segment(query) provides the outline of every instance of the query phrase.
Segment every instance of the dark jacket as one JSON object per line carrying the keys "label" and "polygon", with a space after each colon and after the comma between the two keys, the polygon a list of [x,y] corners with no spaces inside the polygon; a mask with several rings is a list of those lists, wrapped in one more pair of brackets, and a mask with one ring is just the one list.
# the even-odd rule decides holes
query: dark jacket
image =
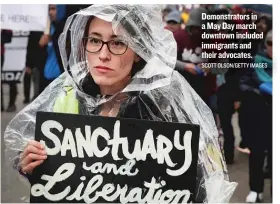
{"label": "dark jacket", "polygon": [[65,14],[62,19],[61,18],[58,22],[54,22],[53,24],[55,27],[55,31],[52,37],[52,40],[58,63],[60,68],[61,73],[65,72],[64,71],[64,69],[60,53],[58,43],[59,43],[59,39],[58,41],[60,35],[63,31],[67,18],[78,11],[89,6],[90,5],[85,5],[77,4],[75,5],[66,5],[66,9]]}
{"label": "dark jacket", "polygon": [[13,34],[11,30],[1,30],[1,55],[4,55],[5,50],[4,45],[6,43],[10,43],[12,39]]}
{"label": "dark jacket", "polygon": [[[179,60],[187,63],[191,63],[198,64],[203,62],[203,60],[201,56],[195,52],[197,51],[195,50],[201,50],[201,38],[197,38],[197,37],[193,38],[187,30],[179,30],[174,33],[174,37],[177,43],[177,60]],[[194,75],[191,73],[187,72],[183,70],[178,70],[180,73],[188,82],[196,92],[201,98],[204,98],[205,94],[205,78],[204,76]],[[190,57],[187,59],[183,59],[182,55],[184,51],[184,49],[190,53]],[[191,59],[196,59],[196,61],[195,62]]]}
{"label": "dark jacket", "polygon": [[47,56],[47,52],[46,47],[43,48],[39,46],[39,42],[43,34],[43,32],[37,31],[31,31],[28,40],[27,48],[26,61],[26,66],[31,68],[32,70],[35,66],[36,67],[40,70],[43,70]]}
{"label": "dark jacket", "polygon": [[64,72],[64,68],[63,66],[61,57],[59,49],[59,44],[58,46],[59,41],[58,40],[60,35],[63,31],[66,20],[65,17],[64,19],[58,22],[54,23],[55,29],[55,31],[53,35],[52,36],[52,41],[56,55],[58,64],[59,64],[59,67],[62,74]]}

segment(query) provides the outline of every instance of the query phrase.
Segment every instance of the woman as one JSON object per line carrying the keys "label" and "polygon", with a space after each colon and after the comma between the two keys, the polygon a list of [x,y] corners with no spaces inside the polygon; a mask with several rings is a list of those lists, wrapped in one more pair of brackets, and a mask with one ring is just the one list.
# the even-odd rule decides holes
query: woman
{"label": "woman", "polygon": [[[272,30],[267,33],[265,41],[265,51],[257,54],[254,60],[255,63],[262,63],[268,67],[262,68],[249,69],[240,81],[240,87],[243,92],[240,108],[240,113],[246,116],[247,121],[244,121],[245,133],[242,137],[242,142],[245,148],[240,150],[249,154],[249,182],[250,192],[246,198],[246,202],[258,202],[263,200],[263,195],[265,174],[264,170],[265,157],[267,157],[267,172],[272,177],[272,40]],[[263,85],[266,85],[271,87],[270,93],[263,89]]]}
{"label": "woman", "polygon": [[48,25],[46,29],[39,42],[39,46],[43,48],[47,49],[47,58],[46,58],[44,67],[41,73],[40,92],[41,92],[55,79],[64,71],[59,51],[58,42],[59,35],[62,33],[66,18],[66,5],[56,5],[50,4],[49,7],[49,16]]}
{"label": "woman", "polygon": [[[201,128],[197,183],[197,193],[195,197],[197,202],[228,202],[237,184],[228,182],[227,170],[218,145],[218,135],[212,115],[210,110],[178,72],[173,70],[176,62],[176,44],[171,32],[164,29],[160,13],[160,7],[152,5],[148,6],[136,5],[95,5],[83,10],[68,18],[64,30],[59,39],[61,55],[66,72],[49,85],[46,89],[36,100],[17,115],[8,126],[5,133],[5,137],[7,148],[7,156],[16,164],[19,169],[28,175],[46,159],[46,155],[40,143],[34,141],[35,117],[37,111],[72,113],[88,115],[97,115],[113,117],[131,118],[161,121],[200,124]],[[20,156],[17,152],[23,152]],[[214,191],[212,184],[216,187]],[[17,164],[16,160],[21,160]]]}

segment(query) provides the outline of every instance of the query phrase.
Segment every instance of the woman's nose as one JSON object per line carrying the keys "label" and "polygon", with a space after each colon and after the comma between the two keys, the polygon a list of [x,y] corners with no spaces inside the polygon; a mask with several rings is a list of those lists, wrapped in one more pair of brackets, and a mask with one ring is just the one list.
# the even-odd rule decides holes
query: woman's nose
{"label": "woman's nose", "polygon": [[102,61],[111,59],[110,58],[110,54],[111,54],[108,48],[108,45],[104,44],[102,48],[99,53],[99,59]]}

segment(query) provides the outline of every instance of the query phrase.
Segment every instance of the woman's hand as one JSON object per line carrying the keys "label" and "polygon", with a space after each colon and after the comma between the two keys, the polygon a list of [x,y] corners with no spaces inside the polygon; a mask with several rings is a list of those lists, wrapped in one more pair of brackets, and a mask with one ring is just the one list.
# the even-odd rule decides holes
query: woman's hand
{"label": "woman's hand", "polygon": [[21,170],[26,173],[31,174],[34,168],[38,166],[43,163],[44,160],[47,159],[46,151],[44,150],[44,146],[40,143],[36,141],[32,140],[31,139],[28,144],[21,156],[20,167],[21,165]]}
{"label": "woman's hand", "polygon": [[49,40],[49,35],[45,34],[44,33],[41,37],[40,42],[39,40],[39,45],[40,47],[44,47],[48,44]]}
{"label": "woman's hand", "polygon": [[184,70],[193,74],[193,75],[197,75],[197,72],[195,68],[195,64],[191,63],[185,63],[185,67]]}

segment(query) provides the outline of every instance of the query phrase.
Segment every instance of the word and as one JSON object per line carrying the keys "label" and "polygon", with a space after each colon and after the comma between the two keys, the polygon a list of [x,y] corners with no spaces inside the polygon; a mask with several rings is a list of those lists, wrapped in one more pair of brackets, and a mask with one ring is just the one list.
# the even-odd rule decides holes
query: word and
{"label": "word and", "polygon": [[116,164],[105,163],[103,167],[101,162],[97,162],[93,164],[89,167],[87,166],[86,162],[83,162],[83,169],[89,171],[91,171],[91,173],[96,174],[101,173],[101,174],[105,173],[109,174],[112,173],[116,175],[121,174],[119,175],[135,176],[140,171],[137,169],[133,172],[131,172],[132,169],[136,162],[135,160],[129,160],[126,164],[122,165],[118,168],[117,168]]}

